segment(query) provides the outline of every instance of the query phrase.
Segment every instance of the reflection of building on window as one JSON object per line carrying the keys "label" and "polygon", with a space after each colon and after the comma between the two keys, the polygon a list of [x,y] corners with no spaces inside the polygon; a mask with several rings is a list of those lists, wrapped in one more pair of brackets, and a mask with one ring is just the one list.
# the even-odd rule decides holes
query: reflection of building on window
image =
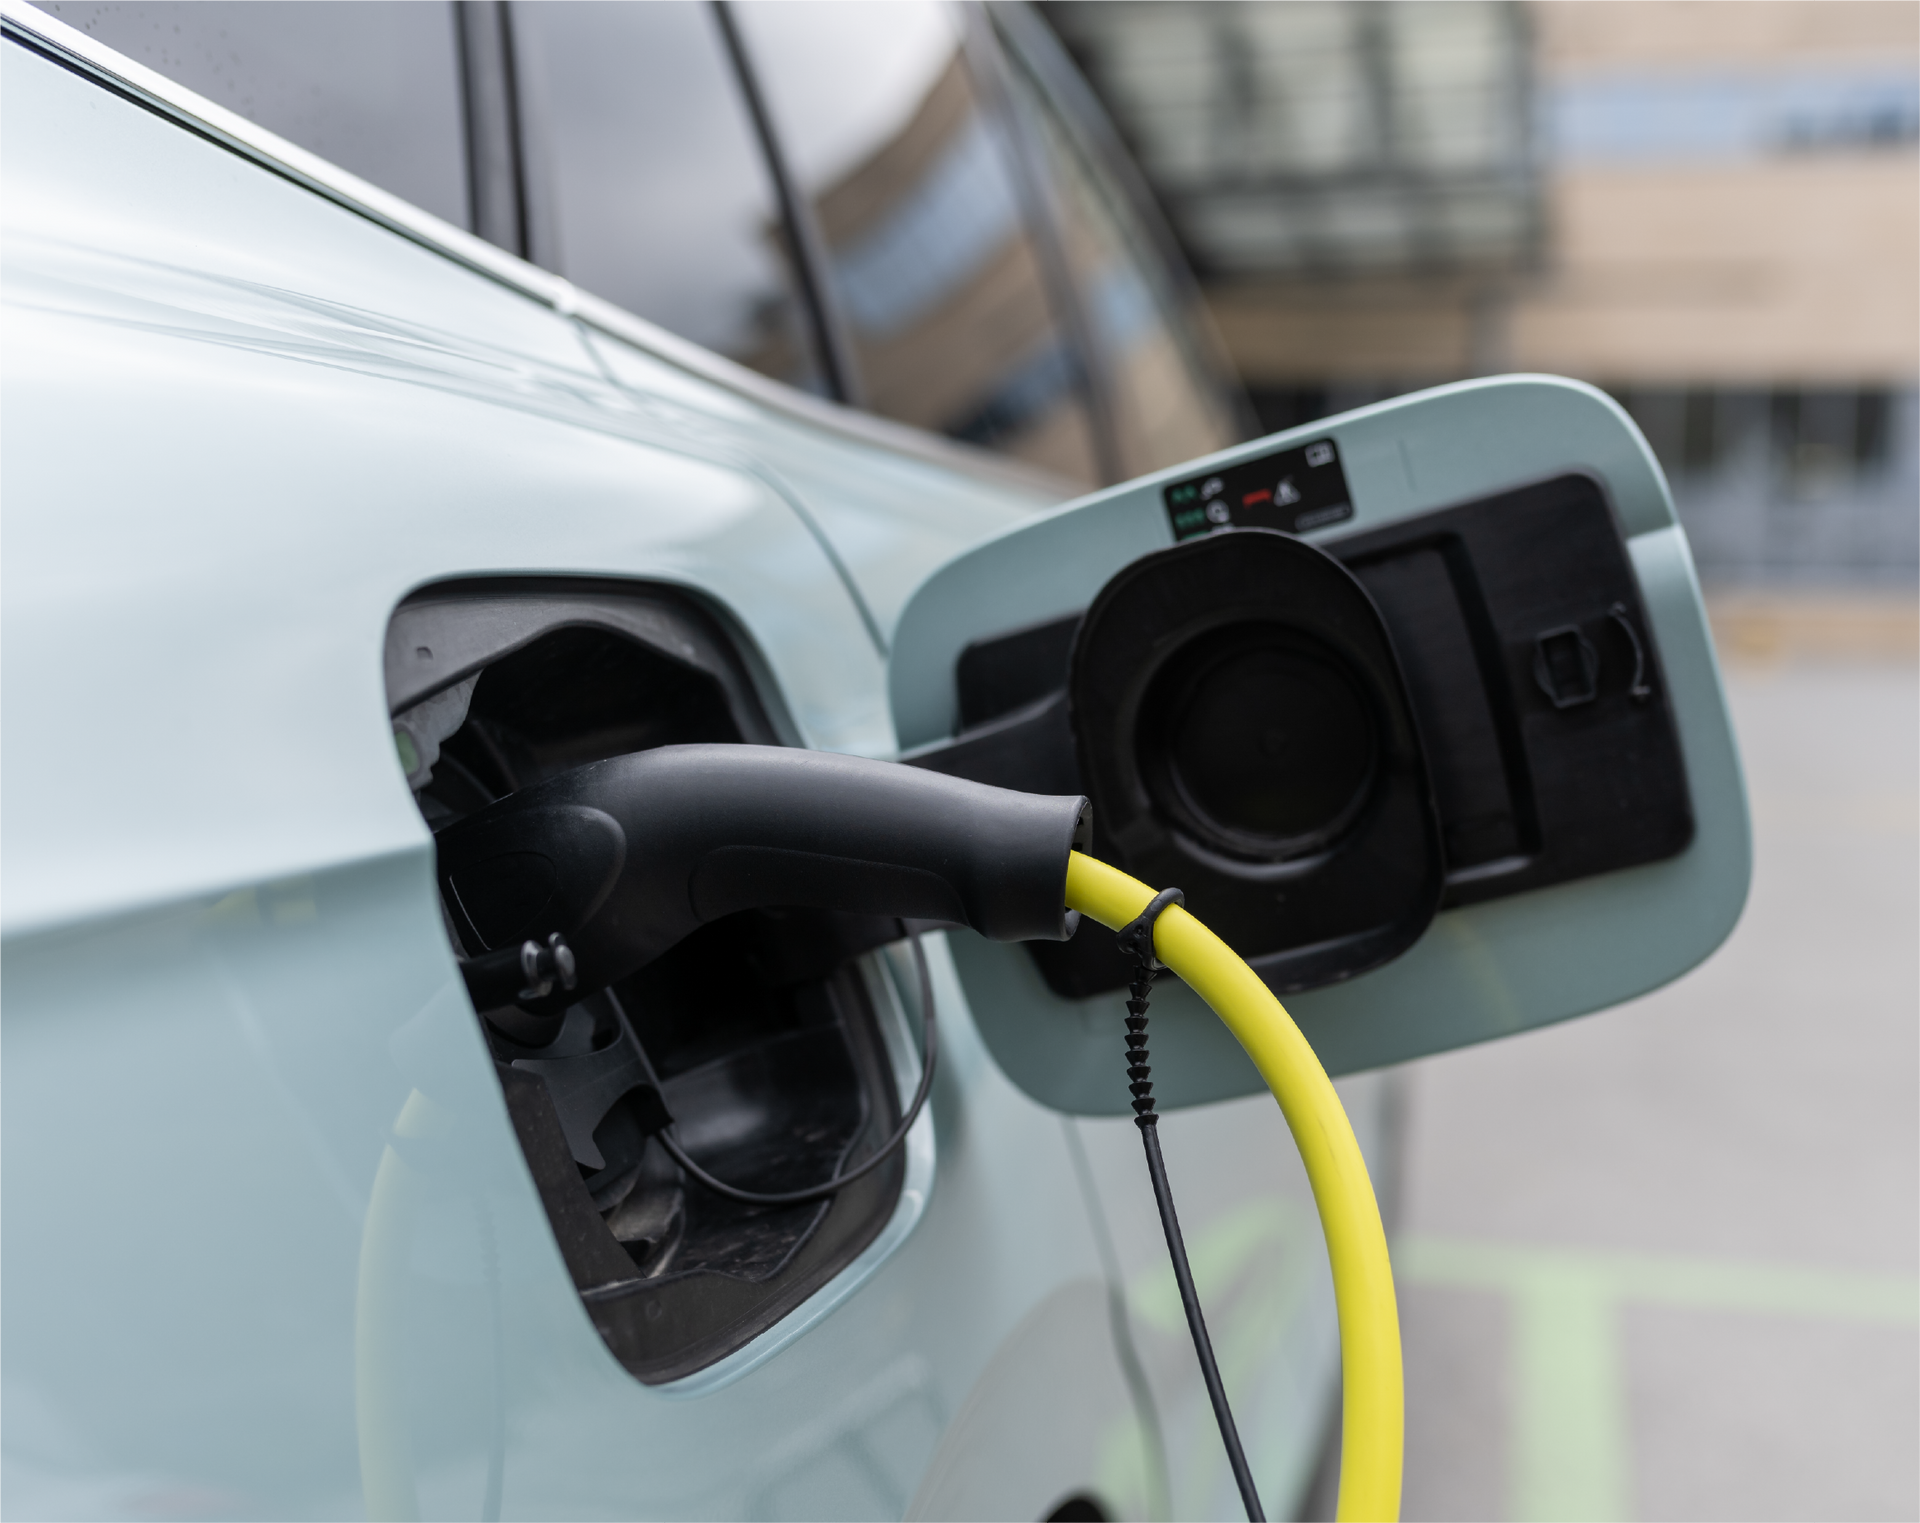
{"label": "reflection of building on window", "polygon": [[892,418],[1013,454],[1082,482],[1097,479],[1078,363],[1063,339],[1047,300],[1041,270],[996,130],[977,105],[962,59],[957,50],[898,129],[813,195],[814,210],[829,257],[834,294],[847,322],[864,392],[874,410]]}
{"label": "reflection of building on window", "polygon": [[741,338],[726,347],[716,346],[723,353],[742,357],[742,362],[765,374],[817,393],[825,390],[808,345],[801,341],[805,319],[791,292],[783,288],[740,298],[745,312],[740,324]]}
{"label": "reflection of building on window", "polygon": [[965,285],[984,262],[1021,233],[1020,212],[983,118],[970,115],[916,182],[859,235],[835,250],[837,283],[845,309],[864,337],[879,340],[913,323]]}
{"label": "reflection of building on window", "polygon": [[1240,437],[1239,422],[1227,412],[1213,387],[1194,384],[1196,368],[1208,364],[1183,348],[1184,337],[1168,319],[1160,301],[1179,302],[1170,292],[1157,299],[1137,250],[1152,248],[1153,240],[1092,173],[1062,124],[1043,108],[1038,118],[1068,258],[1086,303],[1095,342],[1108,379],[1122,474],[1140,474],[1220,448]]}

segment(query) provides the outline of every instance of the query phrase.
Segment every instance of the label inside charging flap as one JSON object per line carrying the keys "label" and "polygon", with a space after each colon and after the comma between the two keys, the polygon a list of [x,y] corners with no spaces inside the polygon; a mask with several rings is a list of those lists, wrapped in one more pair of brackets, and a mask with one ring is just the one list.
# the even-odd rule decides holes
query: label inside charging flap
{"label": "label inside charging flap", "polygon": [[1264,527],[1299,535],[1353,517],[1353,508],[1336,443],[1329,437],[1167,486],[1163,496],[1176,541],[1228,527]]}

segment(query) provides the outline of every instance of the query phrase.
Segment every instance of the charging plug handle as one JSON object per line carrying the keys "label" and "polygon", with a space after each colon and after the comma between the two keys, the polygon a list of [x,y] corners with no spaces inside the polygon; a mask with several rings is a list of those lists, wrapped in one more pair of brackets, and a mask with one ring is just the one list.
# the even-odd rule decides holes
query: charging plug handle
{"label": "charging plug handle", "polygon": [[716,744],[663,747],[589,764],[520,791],[438,833],[440,885],[470,952],[483,954],[560,934],[573,952],[580,989],[599,989],[644,966],[706,922],[749,908],[808,907],[964,924],[994,940],[1066,940],[1079,920],[1063,908],[1068,856],[1091,840],[1090,804],[1083,796],[1033,796],[888,762],[793,748]]}

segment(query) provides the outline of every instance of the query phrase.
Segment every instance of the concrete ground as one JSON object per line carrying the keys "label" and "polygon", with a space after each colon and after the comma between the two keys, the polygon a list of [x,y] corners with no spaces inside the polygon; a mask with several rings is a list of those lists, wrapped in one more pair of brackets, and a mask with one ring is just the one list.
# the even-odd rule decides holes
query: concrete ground
{"label": "concrete ground", "polygon": [[1408,1189],[1397,1242],[1408,1373],[1407,1519],[1854,1519],[1920,1516],[1920,987],[1916,959],[1920,705],[1915,664],[1881,648],[1846,660],[1828,650],[1799,658],[1776,642],[1771,655],[1737,654],[1727,676],[1753,804],[1757,864],[1746,915],[1723,950],[1679,983],[1611,1013],[1408,1066]]}

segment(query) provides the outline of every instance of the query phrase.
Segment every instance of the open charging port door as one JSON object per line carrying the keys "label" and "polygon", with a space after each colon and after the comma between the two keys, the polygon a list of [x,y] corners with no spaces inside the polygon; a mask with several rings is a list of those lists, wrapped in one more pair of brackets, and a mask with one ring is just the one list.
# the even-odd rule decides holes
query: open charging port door
{"label": "open charging port door", "polygon": [[[1743,782],[1697,581],[1665,481],[1635,425],[1600,391],[1553,377],[1508,377],[1443,387],[1289,431],[1096,494],[998,536],[937,570],[907,604],[892,646],[890,696],[904,760],[1002,786],[1093,798],[1096,853],[1151,883],[1179,883],[1196,914],[1225,933],[1286,1002],[1331,1073],[1354,1072],[1520,1031],[1619,1003],[1675,978],[1711,953],[1736,923],[1749,884],[1750,842]],[[1011,947],[956,935],[954,953],[986,1039],[1008,1075],[1041,1102],[1087,1115],[1123,1109],[1110,1069],[1127,968],[1108,940],[1088,931],[1068,943]],[[1219,1023],[1184,989],[1166,988],[1154,1005],[1163,1104],[1197,1103],[1260,1090],[1260,1079]]]}

